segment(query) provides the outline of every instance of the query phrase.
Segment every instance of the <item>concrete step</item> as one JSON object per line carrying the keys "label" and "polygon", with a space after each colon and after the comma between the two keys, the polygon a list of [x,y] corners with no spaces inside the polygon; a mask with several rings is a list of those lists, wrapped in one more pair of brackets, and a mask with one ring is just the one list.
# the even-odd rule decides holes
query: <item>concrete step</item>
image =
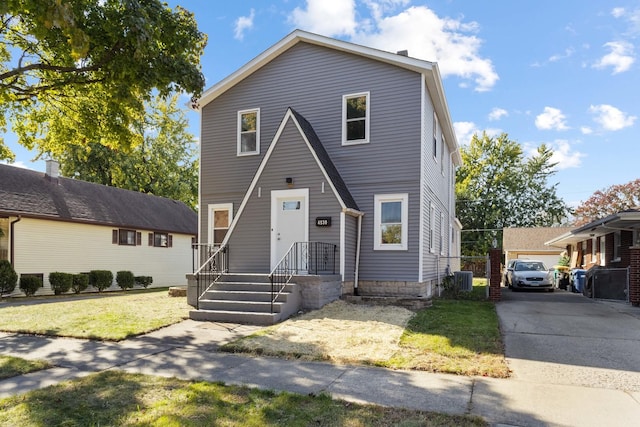
{"label": "concrete step", "polygon": [[[270,292],[260,292],[237,290],[227,290],[213,289],[204,293],[202,299],[209,300],[243,301],[270,302],[272,297]],[[282,293],[277,296],[276,301],[279,302],[286,302],[288,293]]]}
{"label": "concrete step", "polygon": [[[252,312],[263,312],[261,313],[271,312],[272,307],[271,302],[241,301],[213,300],[205,299],[200,299],[199,304],[199,308],[202,310],[218,310],[223,311]],[[273,312],[280,312],[283,304],[282,302],[277,302],[273,304]]]}
{"label": "concrete step", "polygon": [[258,283],[270,283],[270,278],[269,280],[268,274],[262,274],[240,273],[225,273],[220,276],[217,282],[235,282]]}
{"label": "concrete step", "polygon": [[[210,289],[212,290],[235,291],[258,292],[271,293],[271,287],[270,283],[249,282],[229,281],[227,282],[217,282],[213,284]],[[284,286],[284,292],[291,292],[295,284],[290,283]],[[276,291],[278,290],[276,287]]]}
{"label": "concrete step", "polygon": [[266,326],[275,324],[281,320],[281,313],[246,312],[215,310],[202,310],[191,310],[189,314],[190,319],[201,321],[206,321],[230,323],[250,324],[255,325],[262,325]]}

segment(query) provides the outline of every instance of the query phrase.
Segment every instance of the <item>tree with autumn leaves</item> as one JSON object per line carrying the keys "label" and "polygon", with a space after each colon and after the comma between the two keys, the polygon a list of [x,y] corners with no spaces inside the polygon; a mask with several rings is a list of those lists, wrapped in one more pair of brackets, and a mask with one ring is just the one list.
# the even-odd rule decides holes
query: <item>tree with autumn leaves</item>
{"label": "tree with autumn leaves", "polygon": [[624,184],[614,185],[604,189],[596,191],[592,196],[575,209],[574,214],[574,222],[576,226],[580,226],[601,218],[629,209],[636,208],[640,208],[640,179],[637,179]]}

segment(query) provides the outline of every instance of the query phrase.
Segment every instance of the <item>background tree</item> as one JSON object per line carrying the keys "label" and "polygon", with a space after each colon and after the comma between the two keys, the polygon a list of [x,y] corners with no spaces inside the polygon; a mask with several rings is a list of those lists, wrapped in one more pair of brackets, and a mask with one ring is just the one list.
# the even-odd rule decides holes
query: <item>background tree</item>
{"label": "background tree", "polygon": [[640,207],[640,179],[636,179],[625,184],[614,185],[604,189],[597,191],[578,207],[574,210],[575,225],[580,226],[615,213],[629,209]]}
{"label": "background tree", "polygon": [[187,131],[187,121],[184,110],[178,107],[179,96],[174,94],[166,100],[159,96],[147,104],[147,115],[133,123],[133,130],[142,142],[128,150],[108,147],[97,141],[63,146],[60,151],[49,151],[50,156],[61,161],[61,174],[68,177],[146,193],[182,201],[190,207],[195,208],[198,200],[198,173],[197,146],[195,137]]}
{"label": "background tree", "polygon": [[[173,92],[186,92],[198,97],[205,81],[200,69],[200,58],[206,44],[206,36],[198,30],[193,14],[179,7],[172,10],[159,0],[134,1],[130,0],[5,0],[0,3],[0,131],[6,131],[8,117],[21,145],[44,152],[54,150],[67,143],[97,142],[112,148],[126,148],[141,143],[140,135],[132,130],[132,123],[140,122],[144,112],[144,103],[154,93],[166,96]],[[14,159],[0,138],[0,159]]]}
{"label": "background tree", "polygon": [[462,166],[456,172],[456,213],[463,226],[462,241],[462,253],[466,255],[485,255],[495,239],[499,248],[502,243],[502,227],[518,227],[551,226],[560,224],[569,215],[569,209],[556,193],[557,184],[549,185],[548,180],[554,173],[555,164],[551,163],[552,151],[542,144],[533,156],[527,157],[518,143],[509,139],[506,133],[492,138],[485,133],[481,136],[474,135],[468,147],[461,147]]}

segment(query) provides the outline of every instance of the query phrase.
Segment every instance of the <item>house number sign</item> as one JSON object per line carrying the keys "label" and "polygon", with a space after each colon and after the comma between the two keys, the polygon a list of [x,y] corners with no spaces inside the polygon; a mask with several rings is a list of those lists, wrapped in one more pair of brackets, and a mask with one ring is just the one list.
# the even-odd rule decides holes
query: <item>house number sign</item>
{"label": "house number sign", "polygon": [[315,222],[316,226],[319,227],[330,227],[331,225],[331,217],[316,217]]}

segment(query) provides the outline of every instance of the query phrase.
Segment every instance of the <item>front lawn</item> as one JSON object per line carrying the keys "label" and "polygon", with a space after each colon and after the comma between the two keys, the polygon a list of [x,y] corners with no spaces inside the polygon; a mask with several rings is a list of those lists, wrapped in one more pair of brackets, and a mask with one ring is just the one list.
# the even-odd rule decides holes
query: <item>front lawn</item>
{"label": "front lawn", "polygon": [[20,395],[0,400],[0,426],[108,426],[279,426],[354,426],[487,426],[479,417],[448,415],[428,412],[350,403],[331,399],[328,395],[312,396],[266,391],[239,386],[227,386],[218,383],[198,382],[110,371],[100,373]]}
{"label": "front lawn", "polygon": [[401,369],[411,369],[463,375],[476,375],[503,378],[509,376],[509,370],[505,361],[497,314],[493,303],[485,301],[435,299],[432,307],[415,313],[399,307],[354,305],[339,300],[320,309],[299,316],[222,346],[221,350],[279,357],[313,360],[323,360],[338,363],[366,364]]}
{"label": "front lawn", "polygon": [[50,368],[51,366],[48,362],[35,360],[28,360],[20,358],[2,355],[0,355],[0,380],[17,376],[44,369]]}
{"label": "front lawn", "polygon": [[168,297],[166,289],[152,289],[146,291],[126,293],[110,296],[98,296],[68,301],[43,300],[32,304],[24,304],[22,300],[16,299],[15,304],[11,301],[5,301],[0,307],[0,331],[106,340],[120,340],[152,331],[188,318],[188,313],[191,308],[186,302],[186,297]]}

